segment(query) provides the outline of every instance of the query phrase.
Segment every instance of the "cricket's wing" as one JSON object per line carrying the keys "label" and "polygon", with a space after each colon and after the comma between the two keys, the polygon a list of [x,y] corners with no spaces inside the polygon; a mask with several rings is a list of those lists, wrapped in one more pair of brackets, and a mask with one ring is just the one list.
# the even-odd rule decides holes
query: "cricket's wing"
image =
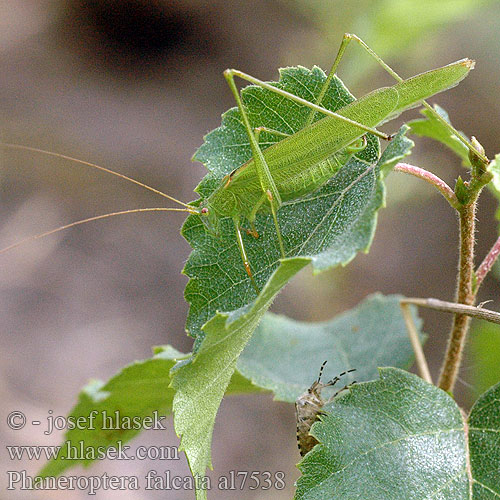
{"label": "cricket's wing", "polygon": [[[366,133],[366,131],[340,117],[327,116],[264,150],[263,154],[275,182],[279,189],[282,183],[287,183],[291,177],[300,172],[308,173],[312,167],[326,160]],[[355,122],[372,127],[384,121],[394,110],[398,104],[398,91],[391,87],[377,89],[370,93],[338,110],[338,114]],[[239,186],[244,190],[256,175],[254,162],[253,158],[235,171],[228,188],[236,191]],[[317,184],[322,182],[316,180],[312,180]]]}
{"label": "cricket's wing", "polygon": [[459,82],[463,80],[474,67],[475,61],[468,59],[462,59],[446,66],[425,72],[405,80],[397,84],[393,87],[399,92],[399,101],[394,111],[385,121],[392,119],[400,115],[405,110],[418,106],[424,100],[436,94],[458,85]]}

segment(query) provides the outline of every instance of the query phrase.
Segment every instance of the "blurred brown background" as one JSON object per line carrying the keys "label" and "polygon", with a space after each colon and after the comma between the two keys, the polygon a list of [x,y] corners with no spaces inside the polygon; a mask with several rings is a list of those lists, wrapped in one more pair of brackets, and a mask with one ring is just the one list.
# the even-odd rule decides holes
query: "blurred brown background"
{"label": "blurred brown background", "polygon": [[[221,71],[231,66],[264,79],[277,79],[277,67],[296,64],[330,67],[344,31],[356,32],[405,77],[467,56],[477,60],[476,69],[460,86],[432,100],[447,109],[456,127],[478,137],[490,157],[499,150],[496,131],[498,116],[500,4],[491,1],[311,0],[200,1],[120,0],[5,0],[0,2],[0,86],[1,140],[67,154],[117,170],[186,201],[194,198],[192,191],[205,172],[202,165],[189,162],[204,134],[220,124],[220,114],[234,104]],[[192,345],[184,330],[187,307],[182,295],[187,278],[179,273],[191,249],[179,235],[182,214],[138,214],[87,224],[23,246],[0,257],[1,381],[2,418],[15,408],[43,421],[49,410],[64,416],[71,408],[81,387],[92,377],[106,380],[131,360],[150,357],[150,346],[169,343],[187,353]],[[456,262],[457,223],[448,205],[425,184],[395,173],[388,179],[388,208],[381,211],[373,248],[344,269],[336,269],[313,278],[308,268],[283,291],[272,309],[298,319],[323,320],[354,305],[374,291],[453,299]],[[129,183],[73,163],[33,153],[1,149],[0,171],[1,211],[0,247],[71,221],[128,208],[163,206],[163,200]],[[298,473],[293,408],[263,395],[225,398],[216,422],[213,448],[214,478],[233,470],[285,471],[287,487],[284,491],[211,492],[219,498],[290,499]],[[356,96],[391,82],[354,43],[338,71]],[[430,169],[451,183],[462,170],[458,161],[440,146],[420,139],[410,162]],[[67,474],[145,475],[150,468],[171,469],[173,474],[189,474],[184,458],[178,462],[100,462],[88,471],[73,469]],[[424,311],[425,328],[431,337],[426,347],[433,373],[437,376],[450,316]],[[497,237],[496,204],[490,193],[484,193],[479,213],[478,261]],[[477,396],[481,353],[465,361],[459,398],[466,407]],[[5,444],[60,444],[61,436],[43,436],[42,431],[31,427],[15,433],[1,426],[0,433]],[[98,492],[96,499],[194,498],[193,492]],[[174,432],[144,432],[133,444],[178,444]],[[488,307],[498,309],[498,281],[489,276],[479,300],[494,300]],[[86,492],[31,492],[29,499],[86,498]],[[41,464],[10,462],[2,451],[2,471],[25,468],[33,475]],[[26,492],[10,492],[8,498],[28,498]],[[418,115],[415,111],[405,114],[405,120]],[[499,342],[497,330],[488,337]],[[391,122],[389,129],[395,131],[399,123]]]}

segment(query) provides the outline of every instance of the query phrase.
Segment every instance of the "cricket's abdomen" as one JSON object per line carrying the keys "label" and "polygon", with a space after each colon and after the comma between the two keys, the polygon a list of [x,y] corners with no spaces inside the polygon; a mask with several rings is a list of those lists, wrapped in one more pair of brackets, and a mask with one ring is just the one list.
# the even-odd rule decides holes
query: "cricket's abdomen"
{"label": "cricket's abdomen", "polygon": [[341,152],[334,155],[328,159],[310,167],[308,170],[300,170],[289,176],[285,179],[280,179],[279,175],[275,175],[275,181],[282,200],[287,201],[295,199],[306,195],[312,193],[332,178],[349,159],[352,154]]}
{"label": "cricket's abdomen", "polygon": [[[343,165],[351,158],[352,154],[346,151],[342,151],[321,162],[306,169],[295,169],[285,175],[283,171],[277,171],[273,177],[282,201],[290,201],[314,192],[334,176]],[[221,215],[230,216],[235,212],[248,218],[256,206],[262,199],[263,191],[254,166],[250,165],[243,176],[229,177],[225,184],[219,188],[212,196],[211,203]],[[228,207],[223,205],[229,196],[235,196],[238,206],[237,211],[232,207],[228,211]],[[263,202],[256,213],[270,213],[269,203]]]}

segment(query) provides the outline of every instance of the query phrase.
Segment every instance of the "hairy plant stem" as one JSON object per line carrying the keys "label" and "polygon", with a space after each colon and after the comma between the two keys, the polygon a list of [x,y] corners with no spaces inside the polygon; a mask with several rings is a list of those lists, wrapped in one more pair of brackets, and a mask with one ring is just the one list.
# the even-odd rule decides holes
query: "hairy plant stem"
{"label": "hairy plant stem", "polygon": [[[475,294],[473,289],[475,232],[475,218],[477,194],[472,202],[461,206],[458,210],[460,227],[460,253],[457,286],[455,300],[458,304],[473,305],[475,300]],[[470,317],[458,312],[454,317],[450,334],[446,353],[439,380],[438,386],[445,391],[452,392],[457,378],[470,321]]]}
{"label": "hairy plant stem", "polygon": [[500,255],[500,236],[484,259],[480,266],[478,268],[476,272],[476,276],[475,291],[477,292],[484,278],[489,272]]}
{"label": "hairy plant stem", "polygon": [[460,210],[461,205],[452,189],[444,181],[434,174],[422,168],[406,163],[400,162],[395,165],[394,170],[408,174],[421,179],[432,185],[441,193],[451,206],[457,210]]}

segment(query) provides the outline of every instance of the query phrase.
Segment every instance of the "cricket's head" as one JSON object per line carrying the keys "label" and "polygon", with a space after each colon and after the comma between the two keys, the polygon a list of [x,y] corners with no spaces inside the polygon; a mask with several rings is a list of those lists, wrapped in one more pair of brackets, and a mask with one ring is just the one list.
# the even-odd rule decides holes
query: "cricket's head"
{"label": "cricket's head", "polygon": [[218,237],[220,233],[220,220],[225,217],[231,217],[239,214],[240,209],[236,196],[227,189],[228,183],[223,183],[215,190],[209,196],[202,200],[198,208],[198,212],[205,226],[210,233]]}
{"label": "cricket's head", "polygon": [[198,212],[204,225],[209,233],[217,237],[219,236],[219,218],[216,212],[211,205],[209,199],[204,199],[200,205]]}

